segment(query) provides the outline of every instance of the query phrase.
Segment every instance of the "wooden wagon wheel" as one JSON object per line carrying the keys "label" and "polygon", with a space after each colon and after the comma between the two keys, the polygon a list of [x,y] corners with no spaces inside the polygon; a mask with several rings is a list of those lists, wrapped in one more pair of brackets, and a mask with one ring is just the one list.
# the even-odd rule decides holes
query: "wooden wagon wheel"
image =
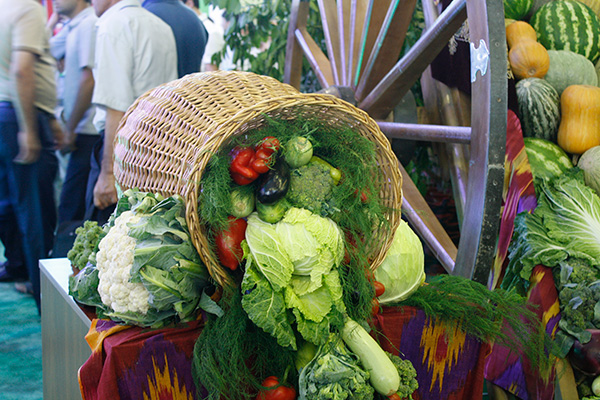
{"label": "wooden wagon wheel", "polygon": [[[414,46],[398,61],[401,49],[417,0],[318,0],[328,55],[323,53],[305,28],[310,5],[307,0],[293,0],[286,53],[285,81],[296,87],[300,86],[302,58],[306,57],[323,88],[336,88],[339,96],[345,99],[349,97],[379,123],[381,130],[389,137],[455,144],[469,144],[468,176],[460,203],[464,206],[458,249],[454,244],[401,165],[403,180],[403,212],[442,265],[450,273],[486,283],[493,261],[500,217],[501,199],[504,176],[504,163],[507,107],[506,58],[503,5],[499,0],[455,0],[437,17],[432,0],[422,0],[428,27]],[[432,125],[383,122],[384,120],[466,20],[469,26],[471,55],[471,126]]]}

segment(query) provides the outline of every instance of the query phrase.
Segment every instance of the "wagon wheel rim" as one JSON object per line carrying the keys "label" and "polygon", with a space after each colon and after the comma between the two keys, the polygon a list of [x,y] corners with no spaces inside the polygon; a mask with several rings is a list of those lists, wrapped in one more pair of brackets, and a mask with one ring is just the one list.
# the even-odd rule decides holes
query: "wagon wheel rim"
{"label": "wagon wheel rim", "polygon": [[[403,179],[403,213],[446,271],[487,284],[494,257],[500,217],[504,170],[507,107],[506,52],[503,3],[491,0],[454,0],[437,18],[430,0],[423,0],[423,8],[429,23],[418,42],[396,63],[415,7],[415,0],[318,0],[328,54],[323,53],[307,31],[306,26],[309,4],[306,0],[293,0],[288,35],[284,81],[300,88],[302,57],[306,58],[323,88],[344,88],[346,92],[337,92],[344,99],[350,89],[352,100],[378,122],[381,129],[388,138],[413,139],[451,144],[468,144],[470,148],[468,177],[465,188],[464,208],[459,243],[456,247],[399,162],[399,166]],[[382,121],[423,73],[466,19],[469,25],[471,54],[471,126],[428,125],[386,122]]]}

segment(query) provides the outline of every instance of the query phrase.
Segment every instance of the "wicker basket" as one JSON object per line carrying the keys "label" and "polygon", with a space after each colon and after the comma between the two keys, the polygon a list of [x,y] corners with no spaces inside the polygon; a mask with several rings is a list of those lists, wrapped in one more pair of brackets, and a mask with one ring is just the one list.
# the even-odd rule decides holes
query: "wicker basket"
{"label": "wicker basket", "polygon": [[[193,243],[214,279],[222,286],[230,281],[228,273],[219,263],[207,240],[206,231],[198,216],[198,190],[203,171],[213,153],[232,138],[264,125],[266,116],[290,119],[300,115],[309,118],[315,118],[330,126],[350,126],[361,135],[376,143],[378,166],[381,172],[377,177],[381,201],[391,210],[387,216],[394,232],[400,220],[401,182],[397,160],[386,137],[382,134],[377,125],[366,113],[330,95],[302,94],[292,87],[271,78],[250,73],[221,71],[189,75],[151,90],[140,97],[127,111],[119,126],[115,142],[115,178],[122,189],[133,188],[168,195],[179,194],[186,200],[186,217]],[[392,234],[379,234],[379,245],[371,256],[373,270],[381,263],[392,241]]]}

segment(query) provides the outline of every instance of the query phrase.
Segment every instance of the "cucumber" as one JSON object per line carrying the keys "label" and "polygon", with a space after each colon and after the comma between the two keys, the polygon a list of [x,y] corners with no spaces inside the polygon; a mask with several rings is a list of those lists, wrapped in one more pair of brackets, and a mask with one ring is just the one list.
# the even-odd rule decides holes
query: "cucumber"
{"label": "cucumber", "polygon": [[370,373],[370,383],[377,392],[385,396],[390,396],[398,391],[400,384],[400,378],[396,368],[388,356],[378,344],[363,327],[353,320],[347,319],[341,333],[344,341],[353,353],[357,355],[366,371]]}

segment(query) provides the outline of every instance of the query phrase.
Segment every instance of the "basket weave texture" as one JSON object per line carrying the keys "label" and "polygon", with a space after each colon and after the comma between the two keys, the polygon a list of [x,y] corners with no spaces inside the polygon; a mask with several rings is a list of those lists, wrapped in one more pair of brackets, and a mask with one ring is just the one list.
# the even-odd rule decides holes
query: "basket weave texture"
{"label": "basket weave texture", "polygon": [[212,276],[219,285],[230,284],[229,274],[219,262],[207,239],[207,229],[198,214],[198,193],[203,172],[210,158],[225,143],[236,137],[266,124],[266,116],[287,119],[301,117],[321,121],[324,125],[350,127],[376,144],[376,157],[380,173],[375,178],[381,200],[389,210],[387,216],[391,229],[385,232],[373,232],[378,238],[378,244],[371,255],[371,268],[375,269],[383,260],[391,244],[395,230],[400,221],[401,191],[401,178],[398,167],[398,161],[391,149],[389,142],[372,119],[364,112],[346,102],[329,95],[317,94],[302,94],[295,89],[272,78],[245,72],[216,72],[192,74],[150,90],[141,96],[127,111],[119,126],[114,145],[115,164],[114,169],[117,182],[122,189],[135,188],[168,196],[178,194],[185,198],[187,222],[193,243]]}

